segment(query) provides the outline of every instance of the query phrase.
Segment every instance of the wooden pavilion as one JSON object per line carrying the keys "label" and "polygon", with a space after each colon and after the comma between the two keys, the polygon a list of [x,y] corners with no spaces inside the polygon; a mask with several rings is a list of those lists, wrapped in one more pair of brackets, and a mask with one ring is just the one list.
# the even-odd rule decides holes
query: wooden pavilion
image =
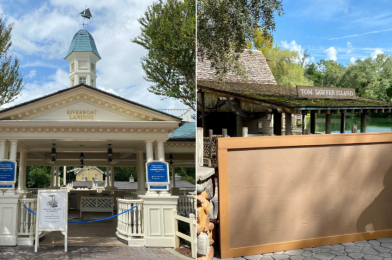
{"label": "wooden pavilion", "polygon": [[[331,114],[341,114],[341,133],[345,133],[345,117],[347,113],[361,113],[361,133],[366,132],[366,117],[367,113],[391,112],[392,102],[374,100],[356,97],[354,89],[344,89],[343,92],[352,91],[354,96],[335,95],[343,89],[330,88],[306,87],[313,91],[317,89],[335,93],[334,95],[307,96],[299,95],[300,87],[278,86],[261,51],[245,51],[241,58],[247,71],[247,80],[232,74],[227,75],[223,81],[218,81],[208,60],[198,62],[198,79],[197,83],[198,93],[198,126],[204,129],[204,137],[209,129],[213,129],[214,133],[219,134],[222,128],[227,128],[229,136],[242,136],[242,127],[248,127],[250,134],[265,134],[272,133],[276,135],[282,135],[282,116],[284,112],[285,135],[292,135],[292,115],[302,115],[303,121],[308,113],[310,116],[310,134],[316,134],[316,114],[326,114],[325,134],[331,134]],[[304,134],[304,124],[302,124],[302,134]]]}

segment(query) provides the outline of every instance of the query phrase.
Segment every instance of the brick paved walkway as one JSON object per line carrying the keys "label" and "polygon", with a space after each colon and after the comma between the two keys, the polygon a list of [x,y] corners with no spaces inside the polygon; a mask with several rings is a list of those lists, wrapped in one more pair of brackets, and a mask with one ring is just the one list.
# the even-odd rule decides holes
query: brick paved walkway
{"label": "brick paved walkway", "polygon": [[[392,260],[392,238],[382,238],[384,239],[371,240],[340,244],[325,246],[278,252],[260,255],[246,256],[244,257],[230,258],[230,260],[236,259],[261,260],[259,259],[266,260],[358,260],[362,259],[367,260]],[[217,254],[214,260],[220,259]]]}
{"label": "brick paved walkway", "polygon": [[81,260],[94,259],[113,259],[120,260],[124,259],[147,260],[156,260],[160,259],[171,260],[179,260],[176,256],[162,248],[129,247],[128,246],[116,247],[80,247],[70,246],[67,253],[64,252],[64,247],[56,246],[40,246],[37,253],[34,253],[34,247],[30,246],[18,246],[16,247],[0,247],[0,259],[8,259],[13,260],[26,259],[30,260],[37,259],[77,259]]}

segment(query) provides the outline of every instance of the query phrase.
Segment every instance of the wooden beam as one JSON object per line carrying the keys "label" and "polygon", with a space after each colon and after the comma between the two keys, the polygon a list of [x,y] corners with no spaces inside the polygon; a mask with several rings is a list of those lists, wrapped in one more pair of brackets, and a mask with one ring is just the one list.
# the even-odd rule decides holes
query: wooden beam
{"label": "wooden beam", "polygon": [[366,113],[365,111],[361,113],[361,133],[366,133]]}
{"label": "wooden beam", "polygon": [[285,114],[285,135],[292,135],[292,114],[286,113]]}

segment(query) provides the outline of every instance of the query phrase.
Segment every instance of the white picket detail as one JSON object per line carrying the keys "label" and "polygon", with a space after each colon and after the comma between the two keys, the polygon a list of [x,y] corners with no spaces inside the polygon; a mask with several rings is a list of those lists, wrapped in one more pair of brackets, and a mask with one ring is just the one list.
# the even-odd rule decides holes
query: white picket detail
{"label": "white picket detail", "polygon": [[117,204],[118,214],[119,214],[137,205],[137,207],[125,213],[118,216],[117,230],[120,234],[129,238],[134,237],[144,237],[143,210],[143,200],[133,200],[123,199],[117,198]]}
{"label": "white picket detail", "polygon": [[21,236],[29,236],[34,237],[35,231],[36,219],[36,215],[35,215],[31,213],[25,208],[23,207],[25,206],[34,212],[36,212],[37,208],[37,199],[35,198],[25,199],[27,198],[21,198],[23,199],[19,199],[19,212],[18,221],[19,219],[18,228],[18,235]]}
{"label": "white picket detail", "polygon": [[179,195],[178,203],[177,206],[177,210],[179,215],[186,216],[190,214],[195,214],[196,208],[196,195]]}

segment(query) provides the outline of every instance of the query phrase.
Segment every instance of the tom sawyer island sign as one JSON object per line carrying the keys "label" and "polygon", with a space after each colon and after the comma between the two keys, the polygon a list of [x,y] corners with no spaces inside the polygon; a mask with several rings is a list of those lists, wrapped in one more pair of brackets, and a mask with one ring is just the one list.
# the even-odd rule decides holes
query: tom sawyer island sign
{"label": "tom sawyer island sign", "polygon": [[303,86],[297,86],[297,94],[299,98],[318,99],[355,99],[356,97],[355,93],[355,89],[349,88],[339,88],[325,87]]}
{"label": "tom sawyer island sign", "polygon": [[168,163],[160,161],[152,161],[146,163],[147,173],[147,181],[148,189],[154,191],[165,191],[169,190],[169,183],[170,185],[169,176],[169,172]]}
{"label": "tom sawyer island sign", "polygon": [[14,184],[16,180],[16,162],[11,160],[0,160],[0,189],[12,189]]}
{"label": "tom sawyer island sign", "polygon": [[39,242],[39,234],[44,231],[60,231],[65,236],[64,240],[65,252],[67,252],[67,242],[68,220],[68,190],[39,190],[37,197],[37,219],[36,223],[35,244],[35,251],[36,253],[38,248]]}

